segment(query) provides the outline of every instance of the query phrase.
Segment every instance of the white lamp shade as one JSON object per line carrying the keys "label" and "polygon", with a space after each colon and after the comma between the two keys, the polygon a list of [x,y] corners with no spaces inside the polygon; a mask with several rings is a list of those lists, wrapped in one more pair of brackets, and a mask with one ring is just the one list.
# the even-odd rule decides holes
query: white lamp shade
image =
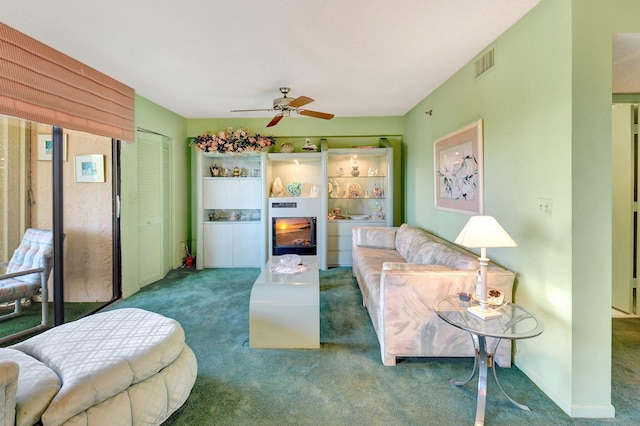
{"label": "white lamp shade", "polygon": [[469,220],[456,239],[454,243],[471,248],[509,247],[517,247],[516,243],[492,216],[472,216]]}

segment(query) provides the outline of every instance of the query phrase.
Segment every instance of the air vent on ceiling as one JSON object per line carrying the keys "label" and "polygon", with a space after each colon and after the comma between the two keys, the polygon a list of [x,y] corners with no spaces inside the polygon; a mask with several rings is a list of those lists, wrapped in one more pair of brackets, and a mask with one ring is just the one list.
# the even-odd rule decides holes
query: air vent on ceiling
{"label": "air vent on ceiling", "polygon": [[475,77],[478,77],[489,69],[494,66],[494,49],[492,49],[478,59],[475,63]]}

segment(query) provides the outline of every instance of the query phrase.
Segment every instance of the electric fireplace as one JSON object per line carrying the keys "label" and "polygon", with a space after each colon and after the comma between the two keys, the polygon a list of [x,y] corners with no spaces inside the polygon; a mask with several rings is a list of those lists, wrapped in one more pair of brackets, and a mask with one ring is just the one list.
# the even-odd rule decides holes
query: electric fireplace
{"label": "electric fireplace", "polygon": [[272,255],[298,254],[299,255],[317,255],[316,234],[316,217],[274,217],[272,220]]}

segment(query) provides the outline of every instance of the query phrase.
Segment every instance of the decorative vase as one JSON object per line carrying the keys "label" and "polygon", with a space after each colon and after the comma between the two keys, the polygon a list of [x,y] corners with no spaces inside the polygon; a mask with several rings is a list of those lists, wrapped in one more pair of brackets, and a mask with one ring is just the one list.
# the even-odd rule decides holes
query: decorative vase
{"label": "decorative vase", "polygon": [[351,175],[354,177],[355,177],[359,176],[360,172],[357,164],[354,164],[352,167]]}
{"label": "decorative vase", "polygon": [[288,184],[287,183],[286,188],[287,192],[292,196],[296,197],[300,196],[301,193],[304,186],[302,183],[297,182],[293,182]]}
{"label": "decorative vase", "polygon": [[283,153],[293,153],[294,151],[294,146],[290,143],[282,143],[280,148],[280,152]]}

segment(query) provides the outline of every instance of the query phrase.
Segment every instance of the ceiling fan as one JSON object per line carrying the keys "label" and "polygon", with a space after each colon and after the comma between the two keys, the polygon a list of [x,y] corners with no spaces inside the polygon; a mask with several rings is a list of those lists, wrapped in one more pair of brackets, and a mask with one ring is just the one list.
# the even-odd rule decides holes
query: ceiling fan
{"label": "ceiling fan", "polygon": [[278,88],[283,95],[283,97],[275,99],[273,102],[273,108],[267,109],[256,109],[234,110],[230,112],[268,111],[279,111],[267,125],[266,127],[271,127],[276,125],[284,117],[288,117],[293,112],[301,115],[329,120],[333,118],[334,114],[327,113],[303,109],[301,107],[314,101],[314,99],[305,96],[301,96],[296,98],[290,98],[286,96],[290,92],[290,88],[286,87]]}

